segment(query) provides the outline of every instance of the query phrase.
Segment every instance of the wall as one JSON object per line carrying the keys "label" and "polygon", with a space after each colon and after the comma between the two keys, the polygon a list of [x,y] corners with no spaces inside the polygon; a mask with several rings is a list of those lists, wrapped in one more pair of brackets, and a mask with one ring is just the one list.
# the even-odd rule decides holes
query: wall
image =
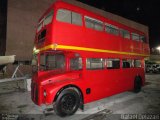
{"label": "wall", "polygon": [[9,0],[8,3],[8,11],[7,30],[7,36],[6,51],[6,55],[16,55],[16,60],[31,60],[32,55],[33,45],[35,34],[35,33],[37,22],[40,17],[47,8],[52,4],[52,0]]}
{"label": "wall", "polygon": [[[6,51],[6,55],[16,55],[16,61],[30,61],[32,58],[33,45],[34,41],[36,28],[38,20],[46,9],[51,5],[53,1],[51,0],[8,0],[8,7],[7,32]],[[31,69],[32,69],[30,65],[21,65],[19,69],[24,74],[31,74]],[[12,75],[17,65],[8,65],[7,68],[7,75]],[[21,74],[17,74],[18,77]]]}

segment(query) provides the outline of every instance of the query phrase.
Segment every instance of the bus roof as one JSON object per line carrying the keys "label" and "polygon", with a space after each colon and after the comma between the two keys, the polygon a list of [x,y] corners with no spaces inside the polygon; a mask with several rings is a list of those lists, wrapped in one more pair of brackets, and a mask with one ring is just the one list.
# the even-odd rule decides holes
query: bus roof
{"label": "bus roof", "polygon": [[53,2],[60,1],[68,3],[82,8],[97,14],[109,19],[117,22],[132,28],[140,31],[146,34],[147,37],[148,35],[148,28],[149,30],[148,26],[143,25],[139,23],[133,21],[120,16],[114,14],[109,12],[107,12],[103,10],[96,8],[80,2],[75,0],[53,0]]}

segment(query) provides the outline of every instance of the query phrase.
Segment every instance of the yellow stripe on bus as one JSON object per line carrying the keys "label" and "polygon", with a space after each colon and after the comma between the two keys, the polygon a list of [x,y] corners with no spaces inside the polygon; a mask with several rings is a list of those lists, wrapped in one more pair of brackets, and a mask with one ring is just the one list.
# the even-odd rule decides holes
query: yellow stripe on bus
{"label": "yellow stripe on bus", "polygon": [[147,57],[150,55],[143,54],[133,53],[127,52],[123,52],[108,50],[100,49],[92,48],[80,47],[74,46],[60,45],[55,45],[51,44],[53,45],[49,45],[39,49],[39,51],[42,51],[50,49],[60,49],[75,50],[85,51],[96,52],[111,53],[116,54],[131,55],[146,56]]}

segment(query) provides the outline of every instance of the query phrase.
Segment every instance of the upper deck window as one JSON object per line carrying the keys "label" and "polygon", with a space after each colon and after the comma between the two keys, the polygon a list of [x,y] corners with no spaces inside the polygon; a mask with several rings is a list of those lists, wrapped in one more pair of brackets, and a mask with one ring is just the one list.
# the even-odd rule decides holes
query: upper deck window
{"label": "upper deck window", "polygon": [[46,35],[46,29],[44,29],[38,36],[38,43],[44,42]]}
{"label": "upper deck window", "polygon": [[120,35],[124,38],[130,39],[130,32],[126,30],[122,29],[120,31]]}
{"label": "upper deck window", "polygon": [[69,10],[63,9],[59,9],[57,15],[56,19],[59,21],[73,24],[82,26],[82,17],[79,13],[73,12]]}
{"label": "upper deck window", "polygon": [[119,33],[118,27],[115,26],[110,24],[106,24],[105,27],[105,31],[108,33],[115,34],[113,35],[118,35]]}
{"label": "upper deck window", "polygon": [[72,17],[71,21],[72,19],[72,24],[74,24],[82,26],[82,16],[79,14],[75,12],[72,12]]}
{"label": "upper deck window", "polygon": [[99,31],[103,31],[103,22],[99,20],[85,16],[85,24],[87,28],[91,28]]}
{"label": "upper deck window", "polygon": [[38,24],[37,31],[38,32],[42,29],[43,25],[43,21],[42,21]]}
{"label": "upper deck window", "polygon": [[54,13],[53,10],[47,14],[44,20],[44,25],[47,25],[52,22],[53,14]]}
{"label": "upper deck window", "polygon": [[133,40],[139,41],[140,37],[139,34],[133,33],[131,33],[132,37],[132,41]]}
{"label": "upper deck window", "polygon": [[140,40],[146,43],[147,43],[146,37],[144,36],[140,36]]}
{"label": "upper deck window", "polygon": [[43,18],[42,19],[39,23],[37,29],[38,33],[42,28],[42,27],[51,23],[52,21],[53,16],[54,12],[52,9],[47,15]]}

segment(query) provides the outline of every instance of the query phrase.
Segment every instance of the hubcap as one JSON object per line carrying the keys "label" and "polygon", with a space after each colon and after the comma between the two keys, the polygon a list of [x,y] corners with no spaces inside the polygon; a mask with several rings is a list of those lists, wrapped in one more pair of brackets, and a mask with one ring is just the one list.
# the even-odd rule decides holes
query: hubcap
{"label": "hubcap", "polygon": [[69,112],[73,111],[76,105],[76,99],[74,95],[67,95],[63,97],[61,103],[62,103],[61,106],[62,104],[62,109],[67,112]]}

